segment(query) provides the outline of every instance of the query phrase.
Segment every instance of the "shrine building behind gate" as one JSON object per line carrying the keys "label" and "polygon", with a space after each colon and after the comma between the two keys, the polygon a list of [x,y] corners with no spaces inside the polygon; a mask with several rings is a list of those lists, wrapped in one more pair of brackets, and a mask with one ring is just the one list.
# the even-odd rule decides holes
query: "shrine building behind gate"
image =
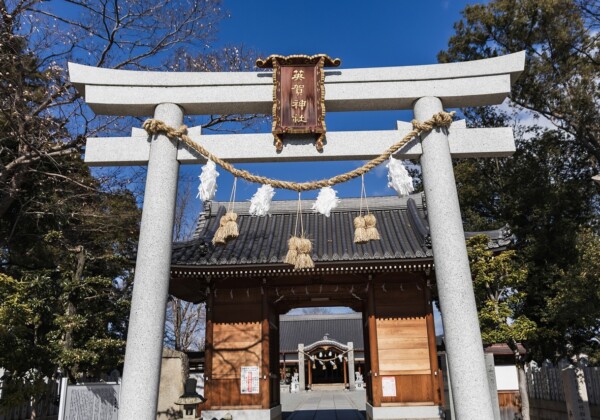
{"label": "shrine building behind gate", "polygon": [[[294,271],[293,267],[282,262],[287,252],[287,241],[293,233],[296,219],[297,201],[272,202],[270,216],[256,217],[248,215],[249,203],[236,203],[240,236],[225,246],[213,246],[211,240],[228,203],[207,202],[193,239],[173,246],[170,291],[174,296],[193,302],[207,301],[205,384],[206,403],[201,407],[204,418],[223,417],[226,413],[251,412],[254,418],[268,419],[281,417],[280,382],[286,371],[293,374],[293,365],[297,368],[302,391],[310,383],[329,380],[323,374],[323,361],[330,363],[331,369],[325,368],[333,381],[333,371],[340,369],[351,391],[356,390],[355,369],[363,376],[367,395],[367,413],[369,418],[438,418],[443,400],[442,376],[438,365],[431,295],[435,292],[435,276],[429,233],[426,204],[420,194],[406,198],[378,197],[369,199],[369,209],[376,217],[381,240],[360,244],[353,243],[353,220],[359,213],[359,199],[343,199],[329,217],[305,211],[303,222],[306,235],[313,243],[312,257],[315,262],[315,269]],[[364,348],[349,349],[349,343],[334,331],[296,350],[296,357],[288,356],[290,349],[280,349],[281,316],[295,307],[343,306],[352,308],[359,313]],[[508,243],[506,231],[487,232],[492,247],[502,247]],[[282,365],[282,355],[290,357],[291,367]],[[304,209],[310,209],[312,202],[306,199],[303,204]],[[337,360],[327,355],[330,350]]]}
{"label": "shrine building behind gate", "polygon": [[[304,369],[305,384],[299,384],[297,388],[310,390],[323,389],[331,389],[338,390],[349,389],[351,381],[357,389],[364,389],[363,375],[365,371],[364,345],[362,319],[362,313],[344,313],[342,314],[296,315],[280,315],[280,357],[281,383],[290,386],[290,391],[294,391],[294,376],[299,376],[299,370]],[[303,352],[306,356],[304,366],[300,366]],[[348,372],[354,372],[355,376],[352,382]],[[348,365],[350,360],[353,360],[353,366]]]}

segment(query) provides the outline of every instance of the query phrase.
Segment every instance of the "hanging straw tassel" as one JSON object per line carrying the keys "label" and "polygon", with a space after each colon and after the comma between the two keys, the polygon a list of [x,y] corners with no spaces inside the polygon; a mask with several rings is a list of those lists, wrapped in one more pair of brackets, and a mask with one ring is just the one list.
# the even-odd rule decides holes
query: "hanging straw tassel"
{"label": "hanging straw tassel", "polygon": [[224,235],[224,225],[225,225],[227,221],[225,217],[226,216],[222,216],[220,220],[220,225],[218,229],[216,231],[213,237],[212,241],[213,245],[221,245],[226,244],[226,241]]}
{"label": "hanging straw tassel", "polygon": [[296,264],[298,253],[297,248],[298,250],[298,245],[301,238],[300,238],[296,236],[292,236],[288,241],[288,251],[286,256],[284,260],[284,263],[294,265]]}
{"label": "hanging straw tassel", "polygon": [[239,231],[237,221],[237,214],[233,210],[237,182],[237,178],[234,179],[231,196],[227,211],[220,219],[220,225],[215,234],[212,241],[213,245],[225,245],[229,240],[237,238],[239,235]]}
{"label": "hanging straw tassel", "polygon": [[225,245],[229,240],[239,237],[239,232],[237,222],[237,214],[233,212],[227,212],[220,220],[220,225],[215,234],[211,242],[215,245]]}
{"label": "hanging straw tassel", "polygon": [[368,240],[380,240],[380,235],[376,227],[376,217],[371,213],[369,213],[364,216],[365,226],[365,235]]}
{"label": "hanging straw tassel", "polygon": [[[364,176],[360,177],[362,182],[361,189],[360,206],[359,215],[354,220],[355,232],[354,239],[354,243],[360,244],[361,243],[365,243],[371,240],[380,240],[380,235],[376,227],[376,219],[374,215],[369,212],[368,204],[366,196],[366,191],[365,187]],[[362,210],[363,200],[365,201],[366,209],[366,215],[362,217]]]}
{"label": "hanging straw tassel", "polygon": [[[363,203],[363,199],[366,203],[366,193],[364,179],[364,174],[361,177],[361,184],[360,203],[359,216],[355,217],[353,223],[355,228],[354,237],[354,243],[360,244],[365,243],[369,241],[369,237],[367,235],[367,229],[366,231],[367,224],[365,219],[366,217],[362,215]],[[367,215],[369,214],[367,205]]]}
{"label": "hanging straw tassel", "polygon": [[354,242],[359,244],[368,242],[369,238],[367,237],[365,217],[360,215],[355,218],[353,223],[355,228],[354,237]]}
{"label": "hanging straw tassel", "polygon": [[239,232],[237,222],[237,214],[233,212],[228,212],[222,217],[225,219],[225,223],[223,227],[224,232],[223,235],[225,239],[233,239],[239,237]]}
{"label": "hanging straw tassel", "polygon": [[302,237],[298,238],[297,251],[297,256],[294,268],[295,270],[299,270],[307,268],[314,268],[314,263],[310,254],[312,251],[312,244],[310,240],[306,238]]}
{"label": "hanging straw tassel", "polygon": [[[288,241],[288,251],[286,256],[284,259],[284,263],[294,265],[294,270],[299,270],[303,269],[314,268],[314,262],[311,257],[312,247],[311,241],[304,236],[304,231],[302,219],[302,214],[301,195],[299,191],[298,196],[298,204],[296,216],[296,221],[293,236]],[[300,233],[298,230],[300,226]]]}

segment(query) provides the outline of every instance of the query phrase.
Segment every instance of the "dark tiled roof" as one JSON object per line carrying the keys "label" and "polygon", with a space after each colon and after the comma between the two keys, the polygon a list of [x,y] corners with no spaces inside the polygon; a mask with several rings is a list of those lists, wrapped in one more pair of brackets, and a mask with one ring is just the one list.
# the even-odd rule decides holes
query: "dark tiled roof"
{"label": "dark tiled roof", "polygon": [[465,232],[465,238],[470,238],[476,235],[480,235],[482,234],[488,236],[488,249],[492,249],[504,248],[511,244],[514,240],[514,236],[511,231],[507,225],[499,229],[487,231],[469,232]]}
{"label": "dark tiled roof", "polygon": [[280,315],[280,352],[292,352],[297,351],[299,342],[307,346],[315,342],[322,340],[327,333],[329,340],[333,340],[345,345],[349,342],[353,342],[354,349],[363,351],[364,347],[362,325],[362,314],[358,313],[357,314],[323,315],[310,315],[302,316]]}
{"label": "dark tiled roof", "polygon": [[[369,209],[376,217],[381,240],[362,244],[353,244],[354,231],[353,220],[359,213],[360,199],[342,199],[339,206],[331,214],[329,218],[311,211],[313,200],[303,200],[304,215],[303,220],[305,231],[313,243],[313,261],[320,262],[415,259],[432,258],[429,240],[429,227],[425,218],[421,197],[417,194],[405,199],[393,196],[368,198]],[[237,214],[240,236],[224,246],[213,246],[211,242],[227,203],[212,202],[207,204],[204,212],[200,215],[196,232],[191,241],[173,244],[172,264],[176,266],[205,266],[271,264],[281,263],[287,252],[287,242],[294,231],[297,201],[272,201],[270,216],[258,217],[248,215],[249,203],[236,203],[235,210]]]}
{"label": "dark tiled roof", "polygon": [[[415,194],[405,198],[394,196],[368,198],[369,210],[375,215],[381,240],[358,245],[353,242],[354,229],[353,220],[359,214],[360,202],[359,198],[343,198],[329,218],[311,211],[313,200],[303,200],[303,219],[305,231],[313,243],[312,259],[317,263],[329,263],[353,261],[360,262],[432,260],[432,253],[426,212],[421,194]],[[199,217],[196,232],[190,241],[173,244],[172,265],[178,267],[202,266],[208,268],[213,267],[281,264],[287,252],[287,242],[295,229],[297,200],[285,201],[273,201],[268,216],[258,217],[249,215],[250,202],[235,203],[240,236],[224,246],[213,246],[211,242],[220,220],[226,211],[227,203],[217,202],[205,203],[205,210]],[[486,234],[490,239],[488,245],[491,250],[506,247],[512,240],[511,231],[505,227],[499,230],[482,232],[466,232],[466,238],[479,233]]]}

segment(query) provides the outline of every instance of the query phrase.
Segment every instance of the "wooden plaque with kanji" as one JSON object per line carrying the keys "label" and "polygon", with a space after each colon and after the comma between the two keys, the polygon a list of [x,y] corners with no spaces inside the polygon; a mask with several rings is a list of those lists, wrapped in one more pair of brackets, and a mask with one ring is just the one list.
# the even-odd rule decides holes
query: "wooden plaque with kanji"
{"label": "wooden plaque with kanji", "polygon": [[257,66],[263,68],[273,68],[274,98],[272,131],[274,136],[276,148],[279,152],[283,147],[283,139],[286,134],[315,134],[315,147],[321,151],[326,130],[325,123],[325,93],[323,68],[327,66],[338,66],[342,62],[338,59],[334,59],[322,54],[311,56],[299,55],[285,56],[272,55],[263,60],[257,60]]}

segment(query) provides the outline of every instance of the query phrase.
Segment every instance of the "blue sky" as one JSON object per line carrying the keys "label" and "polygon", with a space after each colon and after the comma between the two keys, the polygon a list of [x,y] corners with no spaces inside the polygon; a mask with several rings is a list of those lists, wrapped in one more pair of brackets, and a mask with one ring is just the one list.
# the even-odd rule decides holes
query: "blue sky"
{"label": "blue sky", "polygon": [[306,0],[301,2],[265,0],[245,1],[224,0],[224,9],[230,12],[231,18],[222,22],[218,36],[221,42],[242,42],[246,45],[267,54],[308,54],[325,53],[342,59],[342,66],[346,68],[430,64],[436,62],[436,53],[447,45],[447,40],[453,34],[452,24],[458,20],[465,5],[474,2],[460,1],[419,1],[382,0],[364,1],[348,0],[344,1]]}
{"label": "blue sky", "polygon": [[[225,0],[223,7],[231,15],[219,25],[216,47],[241,44],[263,56],[271,54],[309,54],[324,53],[342,60],[341,68],[353,68],[435,64],[437,53],[447,46],[447,41],[453,33],[453,24],[460,19],[460,11],[472,1],[423,1],[419,2],[399,1],[326,1],[306,0],[302,2],[266,0],[247,1],[237,0]],[[331,177],[359,166],[361,162],[310,162],[302,163],[238,165],[253,172],[272,177],[300,181]],[[326,119],[327,131],[382,130],[395,129],[397,120],[412,120],[412,111],[381,111],[377,112],[328,113]],[[366,176],[367,195],[391,195],[395,192],[387,187],[387,170],[381,167]],[[232,182],[231,176],[221,170],[216,200],[229,200]],[[360,180],[354,180],[336,187],[342,197],[358,196],[360,192]],[[236,200],[248,200],[256,190],[257,186],[239,181]],[[186,179],[197,176],[200,168],[193,166],[182,169]],[[296,193],[278,190],[274,199],[295,199]],[[318,192],[303,193],[303,198],[314,198]],[[264,131],[269,131],[269,126],[265,126]]]}
{"label": "blue sky", "polygon": [[[461,1],[384,1],[326,1],[306,0],[302,2],[266,0],[249,1],[224,1],[224,7],[232,16],[221,23],[218,35],[218,45],[241,44],[266,56],[270,54],[310,54],[323,53],[342,60],[341,68],[356,68],[435,64],[438,52],[446,48],[448,40],[453,33],[453,24],[460,19],[460,13],[466,5],[475,2]],[[359,166],[361,162],[310,163],[240,165],[249,170],[267,176],[303,181],[332,176]],[[327,113],[326,123],[328,131],[365,130],[389,130],[395,128],[397,120],[412,120],[412,111],[385,111],[383,112]],[[366,176],[367,195],[393,195],[394,191],[387,187],[387,171],[382,166]],[[221,172],[217,200],[228,200],[232,183],[231,175]],[[356,180],[336,187],[342,197],[358,196],[360,192],[360,181]],[[241,181],[238,185],[237,200],[248,200],[258,187]],[[293,199],[297,194],[278,190],[275,199]],[[440,317],[436,315],[436,330],[441,331]],[[315,193],[304,193],[302,198],[314,198]]]}

